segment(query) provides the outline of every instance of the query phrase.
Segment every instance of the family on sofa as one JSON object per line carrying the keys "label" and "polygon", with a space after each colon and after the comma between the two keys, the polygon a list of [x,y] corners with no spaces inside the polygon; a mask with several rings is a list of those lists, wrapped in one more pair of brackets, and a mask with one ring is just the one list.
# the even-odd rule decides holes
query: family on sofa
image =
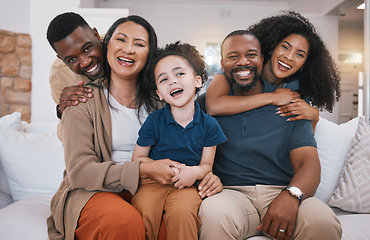
{"label": "family on sofa", "polygon": [[[178,42],[157,50],[157,38],[154,30],[146,20],[138,16],[130,16],[117,20],[107,32],[102,43],[96,28],[92,30],[79,14],[65,13],[57,16],[49,25],[47,36],[52,47],[63,62],[50,78],[53,96],[60,96],[56,110],[61,118],[57,134],[63,143],[65,163],[64,179],[51,201],[51,214],[47,220],[49,239],[94,239],[100,237],[107,239],[181,239],[195,239],[199,235],[199,239],[242,239],[262,235],[277,239],[341,239],[342,229],[340,220],[323,200],[314,197],[322,179],[318,147],[314,134],[319,118],[317,108],[331,110],[339,95],[339,75],[329,53],[312,25],[299,14],[290,12],[264,19],[245,30],[236,30],[226,36],[221,46],[221,58],[222,72],[211,82],[206,94],[194,102],[196,90],[207,77],[203,60],[194,47]],[[160,189],[170,187],[162,204],[155,203],[156,219],[136,206],[137,193],[155,185]],[[349,157],[366,165],[368,150],[361,137],[367,134],[370,126],[362,119]],[[340,184],[329,203],[349,211],[368,213],[369,205],[356,203],[355,207],[343,200],[346,187]],[[73,71],[69,73],[85,80],[65,85],[67,66]],[[145,120],[157,117],[159,113],[163,113],[160,123],[144,129],[149,123]],[[195,193],[186,205],[195,210],[189,211],[179,200],[190,196],[190,190]],[[193,155],[194,163],[182,162],[172,155],[189,161]],[[162,136],[168,134],[174,139],[164,142]],[[214,117],[200,111],[200,106]],[[175,208],[178,215],[169,214]],[[149,140],[142,142],[141,136]]]}
{"label": "family on sofa", "polygon": [[[237,30],[227,36],[221,46],[221,66],[227,81],[222,78],[214,83],[220,91],[210,94],[212,88],[207,90],[205,106],[218,106],[221,110],[225,105],[235,106],[234,102],[247,101],[248,108],[226,107],[234,113],[220,111],[215,116],[228,140],[224,143],[214,141],[210,146],[208,140],[212,135],[194,136],[188,132],[198,124],[203,125],[195,111],[199,106],[194,101],[195,88],[201,88],[202,78],[195,69],[204,66],[202,59],[198,60],[187,51],[182,51],[179,44],[169,45],[164,48],[165,56],[155,63],[158,56],[156,32],[146,20],[138,16],[131,16],[117,20],[107,32],[102,43],[96,29],[91,29],[78,14],[66,13],[57,16],[48,27],[47,38],[60,59],[75,73],[86,76],[92,92],[81,85],[67,88],[62,91],[57,110],[61,118],[59,135],[63,143],[66,165],[63,182],[51,202],[51,215],[48,219],[48,230],[50,239],[91,239],[100,236],[109,239],[125,237],[129,239],[157,238],[182,239],[195,238],[199,229],[199,239],[241,239],[262,234],[279,239],[340,239],[342,232],[339,222],[332,210],[324,203],[313,197],[320,182],[320,164],[313,132],[318,120],[318,110],[312,107],[300,97],[320,108],[331,110],[335,101],[339,96],[339,77],[334,64],[322,41],[310,23],[299,14],[291,12],[265,19],[246,30]],[[203,146],[193,166],[184,166],[170,159],[171,155],[155,154],[155,150],[162,144],[169,148],[176,146],[175,140],[164,144],[159,136],[141,146],[133,147],[142,123],[162,106],[162,99],[166,100],[166,125],[177,125],[178,132],[172,136],[186,146],[193,141]],[[143,184],[147,179],[161,185],[175,184],[166,198],[170,198],[157,208],[163,224],[143,213],[141,217],[133,206],[129,204],[131,196],[151,184]],[[177,219],[181,224],[173,224],[170,209],[176,203],[168,196],[173,192],[179,195],[190,188],[175,188],[188,178],[200,181],[198,198],[208,197],[200,204],[199,216],[187,210]],[[138,148],[146,160],[131,161],[131,156]],[[196,154],[192,147],[179,150],[179,154]],[[51,81],[51,88],[55,84],[61,86],[65,77]],[[281,39],[274,39],[273,28]],[[211,173],[215,151],[214,171],[216,175]],[[269,29],[266,36],[259,29]],[[167,87],[163,92],[159,90],[164,83]],[[180,61],[167,61],[171,56]],[[286,89],[276,89],[287,83]],[[287,105],[279,108],[276,114],[276,106]],[[215,211],[220,205],[224,210]],[[78,106],[66,108],[69,104]],[[222,80],[225,87],[220,88]]]}

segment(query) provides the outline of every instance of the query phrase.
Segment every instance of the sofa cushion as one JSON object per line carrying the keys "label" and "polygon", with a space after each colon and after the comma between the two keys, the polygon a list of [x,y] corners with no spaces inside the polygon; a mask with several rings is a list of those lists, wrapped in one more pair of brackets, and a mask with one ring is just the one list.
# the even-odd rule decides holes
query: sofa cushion
{"label": "sofa cushion", "polygon": [[327,204],[334,192],[339,180],[339,178],[343,168],[347,152],[353,140],[358,124],[359,118],[355,118],[345,123],[338,125],[321,117],[316,127],[315,138],[317,142],[317,147],[321,165],[321,181],[315,196]]}
{"label": "sofa cushion", "polygon": [[22,129],[22,126],[21,113],[17,112],[14,112],[14,113],[4,116],[0,118],[0,130],[18,131]]}
{"label": "sofa cushion", "polygon": [[62,144],[55,134],[30,133],[14,131],[5,131],[0,133],[0,160],[7,178],[11,195],[15,201],[21,200],[30,196],[42,193],[55,193],[62,181],[63,171],[65,167],[64,160],[64,154]]}
{"label": "sofa cushion", "polygon": [[359,126],[356,132],[356,134],[347,156],[344,168],[341,175],[338,186],[335,191],[329,202],[329,204],[347,211],[362,213],[370,213],[370,139],[370,125],[366,122],[365,117],[360,117]]}
{"label": "sofa cushion", "polygon": [[32,240],[48,240],[47,228],[46,219],[51,215],[50,208],[50,201],[53,195],[51,194],[41,194],[25,199],[16,202],[4,208],[0,209],[0,238],[8,240],[19,240],[23,239]]}

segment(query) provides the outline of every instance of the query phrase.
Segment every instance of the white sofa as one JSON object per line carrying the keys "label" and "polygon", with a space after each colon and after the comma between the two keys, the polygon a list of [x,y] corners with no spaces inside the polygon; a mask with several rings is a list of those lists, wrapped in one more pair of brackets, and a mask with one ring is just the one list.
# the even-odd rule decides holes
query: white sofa
{"label": "white sofa", "polygon": [[[56,135],[56,123],[34,123],[28,124],[21,121],[19,112],[0,118],[0,239],[13,240],[41,240],[48,239],[46,224],[46,218],[50,215],[49,204],[51,198],[58,187],[61,180],[64,167],[64,162],[62,145]],[[331,206],[335,205],[334,209],[343,227],[343,240],[370,240],[370,193],[369,189],[370,183],[370,126],[362,124],[364,119],[356,118],[346,123],[338,125],[324,119],[320,119],[315,136],[318,143],[318,149],[322,166],[322,180],[317,192],[316,196]],[[356,183],[351,183],[350,187],[345,185],[354,180],[345,180],[352,174],[349,168],[356,165],[357,158],[362,160],[360,169],[356,171],[355,177],[362,176]],[[256,240],[268,238],[261,236],[250,238]],[[363,145],[361,150],[358,145]],[[361,124],[362,128],[358,129]]]}

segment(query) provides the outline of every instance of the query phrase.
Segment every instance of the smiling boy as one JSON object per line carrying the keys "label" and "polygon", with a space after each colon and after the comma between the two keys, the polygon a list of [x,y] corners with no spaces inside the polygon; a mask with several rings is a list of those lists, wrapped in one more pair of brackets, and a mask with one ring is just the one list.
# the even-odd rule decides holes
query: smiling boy
{"label": "smiling boy", "polygon": [[215,119],[202,111],[195,99],[196,93],[207,79],[204,61],[193,45],[176,43],[167,45],[164,49],[159,50],[153,64],[154,68],[154,76],[157,87],[157,95],[167,103],[165,107],[149,115],[139,132],[139,137],[132,157],[133,161],[147,162],[162,159],[169,159],[179,162],[178,166],[174,170],[176,174],[173,179],[174,185],[161,185],[150,179],[143,179],[140,183],[140,188],[132,200],[132,204],[142,214],[147,232],[147,239],[155,239],[158,234],[161,219],[164,209],[166,213],[163,217],[166,225],[167,233],[167,239],[185,240],[198,238],[198,233],[201,223],[197,215],[201,199],[194,184],[197,180],[201,180],[212,169],[216,147],[227,140]]}

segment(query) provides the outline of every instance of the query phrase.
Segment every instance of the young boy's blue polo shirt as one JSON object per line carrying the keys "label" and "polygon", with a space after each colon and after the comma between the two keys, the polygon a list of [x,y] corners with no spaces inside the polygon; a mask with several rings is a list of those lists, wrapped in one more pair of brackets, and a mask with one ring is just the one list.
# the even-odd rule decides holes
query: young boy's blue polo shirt
{"label": "young boy's blue polo shirt", "polygon": [[205,114],[200,108],[199,104],[195,101],[195,113],[192,121],[184,128],[175,121],[172,115],[170,105],[168,104],[163,108],[156,111],[150,114],[142,126],[139,132],[139,136],[137,142],[138,146],[151,146],[149,157],[154,160],[164,159],[168,158],[175,161],[191,166],[199,165],[204,147],[211,147],[222,143],[226,141],[226,138],[221,129],[218,123],[213,117],[208,114]]}

